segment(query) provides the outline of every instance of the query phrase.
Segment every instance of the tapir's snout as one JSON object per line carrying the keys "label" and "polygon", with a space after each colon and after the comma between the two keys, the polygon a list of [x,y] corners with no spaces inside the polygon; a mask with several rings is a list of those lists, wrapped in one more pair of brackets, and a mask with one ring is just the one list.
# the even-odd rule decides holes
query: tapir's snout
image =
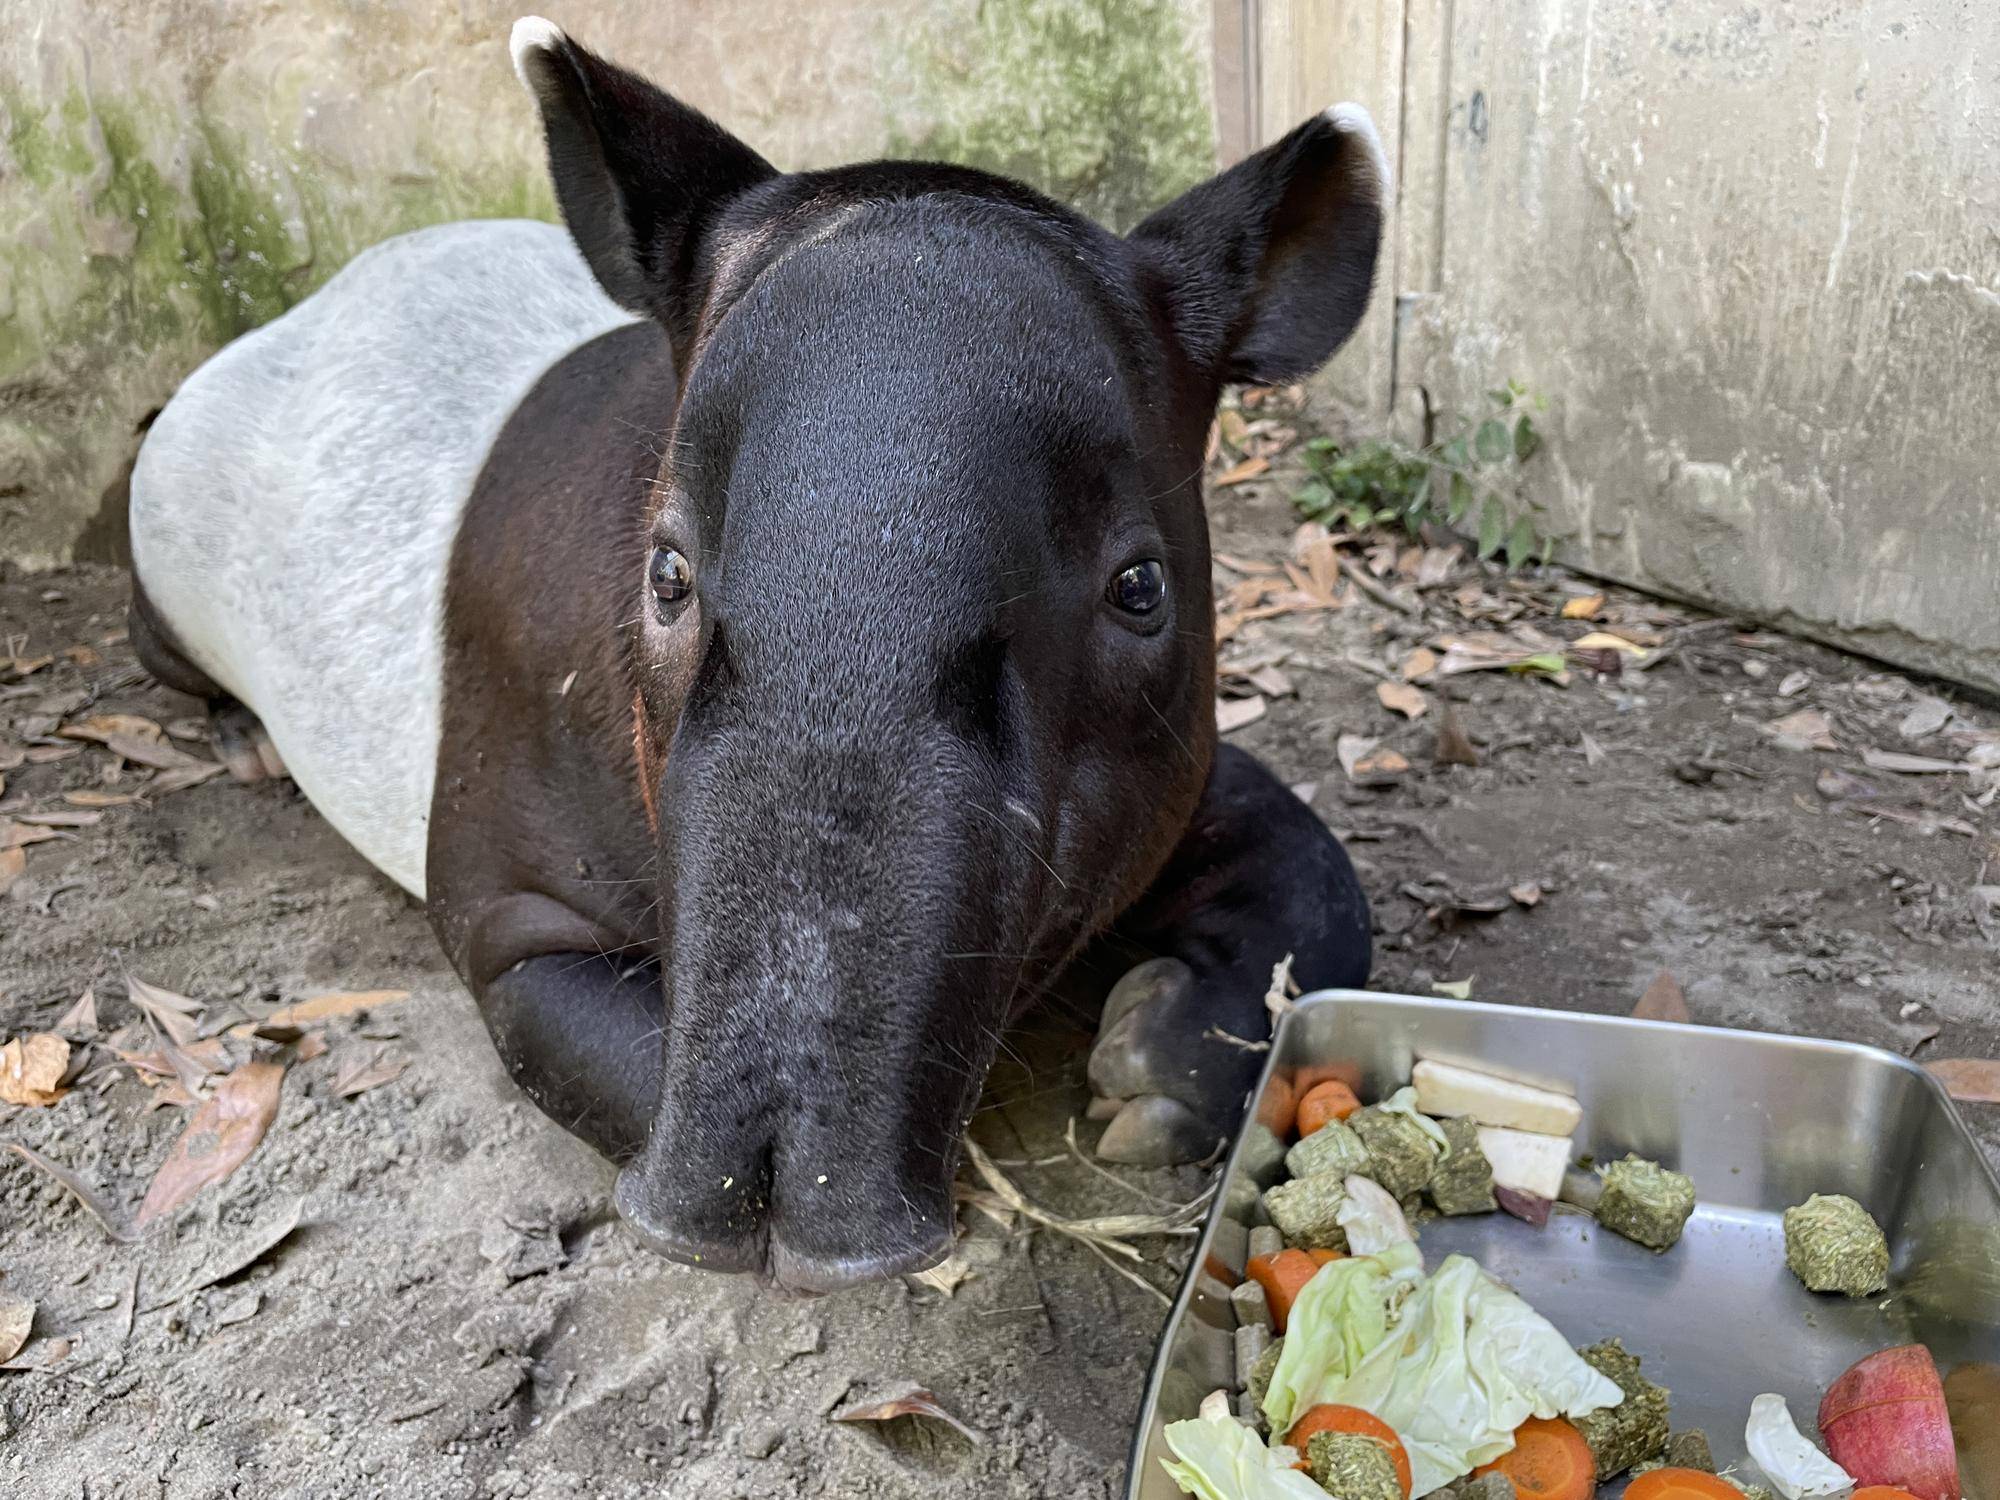
{"label": "tapir's snout", "polygon": [[[763,1274],[782,1287],[819,1293],[926,1267],[948,1253],[953,1227],[952,1181],[961,1137],[997,1043],[1020,966],[998,960],[1021,945],[1003,913],[1021,910],[1023,852],[1000,848],[971,808],[987,805],[972,770],[936,740],[768,752],[773,736],[718,736],[715,751],[684,734],[662,798],[667,1013],[656,1111],[643,1150],[622,1170],[616,1197],[625,1219],[662,1254],[706,1268]],[[755,757],[739,759],[732,745],[759,745]]]}

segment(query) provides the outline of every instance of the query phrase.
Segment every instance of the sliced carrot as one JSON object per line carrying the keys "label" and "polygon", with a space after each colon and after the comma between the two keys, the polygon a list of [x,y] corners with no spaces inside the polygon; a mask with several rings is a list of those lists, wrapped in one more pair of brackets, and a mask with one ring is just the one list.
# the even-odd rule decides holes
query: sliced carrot
{"label": "sliced carrot", "polygon": [[1316,1265],[1321,1266],[1347,1258],[1342,1252],[1324,1248],[1315,1248],[1306,1252]]}
{"label": "sliced carrot", "polygon": [[1292,1081],[1282,1073],[1274,1073],[1264,1094],[1259,1100],[1257,1117],[1281,1142],[1289,1140],[1294,1128],[1298,1097]]}
{"label": "sliced carrot", "polygon": [[[1632,1500],[1741,1500],[1741,1493],[1726,1481],[1700,1470],[1678,1467],[1664,1467],[1640,1475],[1629,1483],[1625,1493]],[[1905,1493],[1883,1487],[1872,1499],[1879,1500]],[[1855,1500],[1870,1492],[1857,1490]]]}
{"label": "sliced carrot", "polygon": [[1498,1472],[1512,1480],[1520,1500],[1589,1500],[1595,1489],[1595,1459],[1587,1443],[1573,1425],[1560,1419],[1532,1418],[1514,1432],[1515,1447],[1501,1458],[1474,1470],[1475,1477]]}
{"label": "sliced carrot", "polygon": [[1316,1085],[1300,1099],[1296,1114],[1296,1127],[1301,1138],[1312,1134],[1333,1120],[1344,1120],[1361,1108],[1360,1100],[1346,1084],[1337,1080],[1330,1080]]}
{"label": "sliced carrot", "polygon": [[1325,1063],[1302,1066],[1293,1073],[1292,1082],[1296,1095],[1301,1099],[1315,1087],[1326,1081],[1339,1081],[1358,1094],[1362,1082],[1361,1069],[1353,1063]]}
{"label": "sliced carrot", "polygon": [[1381,1444],[1388,1452],[1406,1498],[1410,1493],[1413,1482],[1412,1471],[1408,1455],[1393,1428],[1371,1413],[1359,1407],[1330,1403],[1313,1406],[1298,1420],[1286,1435],[1285,1443],[1303,1455],[1310,1437],[1321,1432],[1349,1433],[1369,1438]]}
{"label": "sliced carrot", "polygon": [[1865,1486],[1854,1491],[1851,1500],[1918,1500],[1910,1491],[1898,1487],[1886,1485]]}
{"label": "sliced carrot", "polygon": [[1242,1280],[1226,1263],[1219,1255],[1211,1252],[1204,1259],[1204,1270],[1228,1288],[1233,1289]]}
{"label": "sliced carrot", "polygon": [[1245,1275],[1259,1283],[1265,1291],[1276,1331],[1281,1334],[1285,1331],[1292,1305],[1303,1288],[1320,1267],[1307,1252],[1296,1249],[1286,1249],[1273,1254],[1249,1258]]}

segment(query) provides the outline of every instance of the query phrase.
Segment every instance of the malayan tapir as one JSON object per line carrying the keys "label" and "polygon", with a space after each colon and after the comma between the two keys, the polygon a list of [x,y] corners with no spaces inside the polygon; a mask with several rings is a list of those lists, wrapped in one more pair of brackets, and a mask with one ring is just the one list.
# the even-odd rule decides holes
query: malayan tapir
{"label": "malayan tapir", "polygon": [[1122,989],[1089,1063],[1095,1091],[1124,1104],[1103,1147],[1120,1160],[1198,1159],[1233,1130],[1258,1065],[1268,977],[1288,952],[1304,985],[1359,985],[1369,970],[1368,910],[1346,853],[1303,803],[1247,754],[1217,745],[1210,559],[1201,483],[1206,435],[1225,384],[1293,382],[1322,364],[1356,326],[1370,293],[1388,174],[1367,113],[1336,106],[1116,236],[1015,181],[955,166],[890,161],[788,175],[694,110],[532,17],[513,29],[512,60],[539,108],[564,229],[530,221],[448,223],[373,247],[288,313],[227,347],[191,377],[154,423],[132,475],[133,643],[159,680],[210,701],[219,747],[242,775],[283,767],[342,835],[425,908],[515,1081],[542,1110],[621,1165],[614,1198],[638,1236],[674,1259],[820,1291],[923,1267],[949,1248],[958,1144],[1005,1026],[1096,940],[1157,955]]}

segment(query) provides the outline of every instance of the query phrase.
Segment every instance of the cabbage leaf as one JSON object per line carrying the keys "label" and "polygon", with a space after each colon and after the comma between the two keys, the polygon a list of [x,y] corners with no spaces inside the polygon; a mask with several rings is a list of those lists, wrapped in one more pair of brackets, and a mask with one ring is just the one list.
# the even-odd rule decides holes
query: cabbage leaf
{"label": "cabbage leaf", "polygon": [[1161,1459],[1162,1466],[1184,1492],[1208,1500],[1327,1500],[1326,1493],[1305,1473],[1292,1468],[1299,1456],[1288,1446],[1267,1447],[1257,1432],[1228,1413],[1226,1404],[1218,1411],[1205,1403],[1200,1417],[1166,1425],[1163,1436],[1179,1462]]}
{"label": "cabbage leaf", "polygon": [[[1496,1282],[1468,1257],[1452,1256],[1427,1280],[1420,1281],[1392,1317],[1385,1296],[1364,1297],[1372,1282],[1350,1273],[1360,1286],[1341,1286],[1308,1303],[1313,1287],[1347,1262],[1336,1262],[1311,1280],[1293,1310],[1285,1348],[1264,1407],[1275,1431],[1283,1432],[1294,1415],[1322,1402],[1359,1406],[1394,1428],[1410,1457],[1414,1495],[1425,1495],[1512,1449],[1514,1431],[1529,1417],[1581,1416],[1616,1405],[1624,1398],[1618,1386],[1585,1363],[1559,1331],[1519,1297]],[[1283,1392],[1279,1390],[1298,1338],[1301,1358]]]}

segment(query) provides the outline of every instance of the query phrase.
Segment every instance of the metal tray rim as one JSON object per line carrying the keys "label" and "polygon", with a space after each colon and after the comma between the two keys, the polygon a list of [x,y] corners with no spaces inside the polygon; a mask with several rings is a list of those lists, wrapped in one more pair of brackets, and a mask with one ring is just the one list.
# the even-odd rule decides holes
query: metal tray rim
{"label": "metal tray rim", "polygon": [[[1294,1003],[1294,1011],[1346,1002],[1393,1002],[1464,1014],[1502,1015],[1523,1013],[1560,1018],[1566,1022],[1622,1029],[1637,1028],[1661,1034],[1711,1036],[1721,1033],[1755,1045],[1767,1040],[1888,1064],[1901,1073],[1917,1074],[1972,1153],[1996,1195],[2000,1197],[2000,1178],[1941,1081],[1919,1063],[1875,1045],[1765,1031],[1490,1002],[1352,989],[1320,989],[1302,995]],[[1197,1275],[1212,1247],[1224,1200],[1218,1191],[1161,1329],[1154,1355],[1149,1363],[1145,1390],[1132,1438],[1125,1491],[1128,1500],[1137,1500],[1160,1387],[1168,1366],[1173,1334],[1188,1311]],[[1279,1042],[1294,1013],[1288,1011],[1273,1032],[1271,1045],[1251,1098],[1261,1097],[1281,1050]],[[1245,1132],[1240,1129],[1215,1178],[1218,1187],[1229,1180],[1245,1144]]]}

